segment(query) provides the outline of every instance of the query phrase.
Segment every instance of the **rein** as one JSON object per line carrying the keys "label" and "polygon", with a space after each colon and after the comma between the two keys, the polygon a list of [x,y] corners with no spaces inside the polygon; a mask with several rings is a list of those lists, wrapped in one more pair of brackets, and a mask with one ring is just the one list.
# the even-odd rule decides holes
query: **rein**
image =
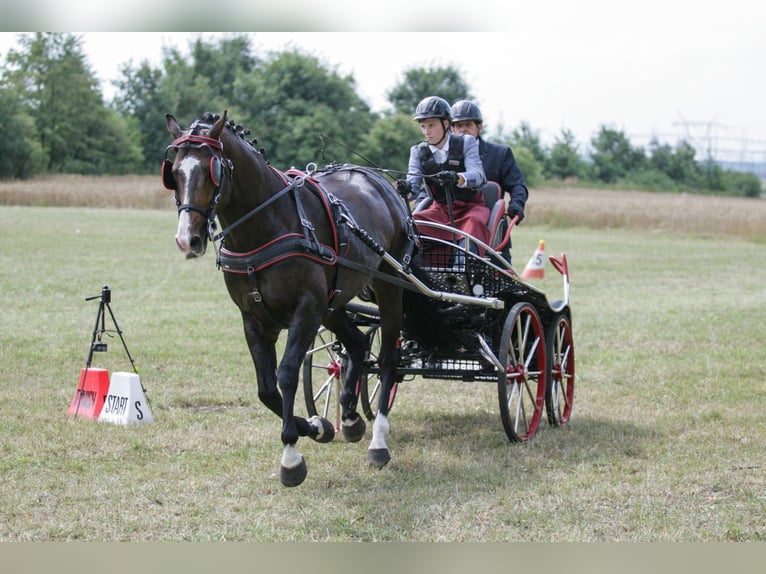
{"label": "rein", "polygon": [[296,177],[291,183],[243,216],[233,223],[211,238],[215,242],[224,239],[227,234],[247,220],[255,215],[267,207],[272,203],[288,192],[297,187],[302,187],[306,178],[300,177]]}

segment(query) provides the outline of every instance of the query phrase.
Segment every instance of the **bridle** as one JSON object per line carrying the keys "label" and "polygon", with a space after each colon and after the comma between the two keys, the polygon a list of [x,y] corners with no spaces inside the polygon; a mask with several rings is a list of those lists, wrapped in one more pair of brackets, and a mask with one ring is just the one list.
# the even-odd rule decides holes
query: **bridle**
{"label": "bridle", "polygon": [[[167,146],[162,166],[162,180],[165,188],[175,193],[175,201],[179,214],[184,211],[194,211],[206,217],[208,224],[208,237],[214,243],[221,240],[232,230],[293,189],[303,186],[306,177],[296,177],[281,190],[217,234],[215,232],[217,228],[215,221],[216,210],[221,198],[221,188],[224,177],[224,165],[230,175],[234,168],[233,163],[230,159],[222,157],[223,145],[221,140],[200,135],[187,134],[178,138]],[[197,149],[206,148],[211,154],[209,170],[210,178],[215,188],[213,197],[209,205],[206,209],[192,203],[180,203],[177,183],[172,173],[173,161],[167,157],[169,153],[188,148]],[[191,129],[196,126],[192,124]]]}
{"label": "bridle", "polygon": [[[224,168],[230,173],[233,169],[233,163],[222,155],[223,149],[223,144],[220,140],[200,135],[189,134],[179,137],[167,146],[162,166],[162,180],[165,188],[175,193],[175,202],[179,213],[194,211],[207,218],[210,236],[215,228],[215,221],[216,209],[221,197],[221,188],[225,173]],[[206,209],[192,203],[180,203],[177,183],[172,173],[173,162],[167,155],[172,152],[176,153],[181,149],[190,149],[207,149],[211,155],[209,167],[209,176],[214,186],[214,195]]]}

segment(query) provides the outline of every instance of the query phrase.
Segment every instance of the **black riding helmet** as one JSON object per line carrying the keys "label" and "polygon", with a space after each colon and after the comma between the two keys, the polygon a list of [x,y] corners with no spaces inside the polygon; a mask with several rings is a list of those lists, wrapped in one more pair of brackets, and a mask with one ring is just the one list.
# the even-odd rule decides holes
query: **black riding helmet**
{"label": "black riding helmet", "polygon": [[418,121],[430,118],[436,118],[450,120],[450,106],[446,100],[437,96],[429,96],[420,101],[416,108],[415,114],[413,120]]}
{"label": "black riding helmet", "polygon": [[452,105],[451,110],[451,117],[453,123],[464,121],[474,121],[478,123],[483,123],[483,119],[482,114],[478,106],[469,100],[459,100]]}

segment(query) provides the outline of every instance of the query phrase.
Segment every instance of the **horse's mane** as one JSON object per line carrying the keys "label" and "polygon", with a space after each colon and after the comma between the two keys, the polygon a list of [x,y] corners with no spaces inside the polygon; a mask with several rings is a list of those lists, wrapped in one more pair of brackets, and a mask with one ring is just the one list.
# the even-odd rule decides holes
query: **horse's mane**
{"label": "horse's mane", "polygon": [[[237,124],[231,118],[226,122],[225,127],[241,139],[250,145],[257,152],[265,157],[265,149],[256,147],[258,142],[257,138],[247,139],[247,136],[251,134],[251,130],[247,129],[241,124]],[[196,133],[195,130],[204,129],[209,129],[220,119],[220,115],[212,112],[205,112],[202,116],[193,122],[189,128],[192,133]]]}

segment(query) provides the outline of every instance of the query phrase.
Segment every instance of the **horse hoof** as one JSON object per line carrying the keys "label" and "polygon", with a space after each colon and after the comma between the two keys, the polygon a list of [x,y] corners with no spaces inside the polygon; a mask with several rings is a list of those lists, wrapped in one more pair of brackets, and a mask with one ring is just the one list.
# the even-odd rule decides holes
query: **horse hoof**
{"label": "horse hoof", "polygon": [[390,452],[387,448],[380,448],[376,449],[368,449],[368,455],[367,457],[368,465],[378,468],[384,467],[391,459]]}
{"label": "horse hoof", "polygon": [[366,430],[366,424],[364,420],[361,416],[357,415],[356,419],[353,423],[347,424],[347,421],[343,421],[342,425],[341,425],[344,438],[347,442],[358,442],[363,438]]}
{"label": "horse hoof", "polygon": [[280,468],[280,480],[285,487],[294,487],[302,484],[307,476],[307,465],[304,458],[301,456],[301,462],[296,467],[290,468],[282,466]]}
{"label": "horse hoof", "polygon": [[322,443],[327,443],[333,440],[335,436],[335,429],[333,424],[326,419],[318,416],[314,416],[308,421],[314,426],[316,426],[320,429],[317,435],[311,438],[317,442]]}

